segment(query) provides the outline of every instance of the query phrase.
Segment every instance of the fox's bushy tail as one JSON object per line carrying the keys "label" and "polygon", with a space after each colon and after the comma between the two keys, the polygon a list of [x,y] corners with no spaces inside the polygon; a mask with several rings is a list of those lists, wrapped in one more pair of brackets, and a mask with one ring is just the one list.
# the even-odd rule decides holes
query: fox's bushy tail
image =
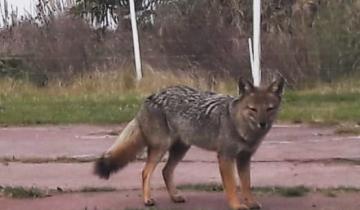
{"label": "fox's bushy tail", "polygon": [[119,170],[125,166],[131,161],[135,159],[137,154],[141,149],[145,147],[144,139],[140,128],[138,123],[136,119],[133,119],[125,128],[119,136],[116,141],[108,150],[104,155],[97,160],[95,164],[95,173],[101,178],[108,179],[111,174]]}

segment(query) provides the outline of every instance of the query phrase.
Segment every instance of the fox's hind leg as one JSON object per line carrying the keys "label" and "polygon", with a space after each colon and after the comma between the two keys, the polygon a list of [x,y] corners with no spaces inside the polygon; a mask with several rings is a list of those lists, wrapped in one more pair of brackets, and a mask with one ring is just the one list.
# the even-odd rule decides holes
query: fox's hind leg
{"label": "fox's hind leg", "polygon": [[157,165],[167,150],[161,147],[157,148],[154,148],[148,147],[148,154],[147,161],[144,168],[142,172],[143,190],[143,194],[144,204],[147,206],[151,206],[155,205],[155,201],[151,197],[151,191],[150,180],[151,176],[155,169]]}
{"label": "fox's hind leg", "polygon": [[174,143],[170,149],[169,153],[169,157],[167,162],[162,172],[163,176],[169,195],[173,202],[178,203],[185,202],[185,199],[180,195],[179,195],[175,185],[173,179],[174,170],[177,165],[183,158],[190,147],[190,146],[184,144],[178,141],[178,142]]}

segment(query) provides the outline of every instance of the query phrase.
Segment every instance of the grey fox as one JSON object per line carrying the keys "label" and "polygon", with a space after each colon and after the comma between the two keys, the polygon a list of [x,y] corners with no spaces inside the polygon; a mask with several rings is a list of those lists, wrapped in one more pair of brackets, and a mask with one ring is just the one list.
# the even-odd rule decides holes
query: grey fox
{"label": "grey fox", "polygon": [[[250,160],[252,155],[257,149],[262,139],[271,127],[279,109],[284,85],[284,78],[279,78],[266,87],[254,87],[252,83],[246,80],[240,79],[238,84],[239,96],[235,97],[203,91],[199,91],[186,86],[176,86],[167,88],[147,97],[135,118],[127,125],[111,148],[102,155],[95,163],[95,173],[105,179],[109,178],[110,174],[122,168],[128,163],[135,158],[137,153],[146,147],[148,155],[146,163],[142,173],[142,180],[144,204],[148,206],[154,205],[155,201],[150,197],[150,178],[156,166],[166,152],[170,153],[162,173],[170,198],[175,202],[185,202],[185,200],[177,191],[173,181],[173,173],[175,168],[192,145],[217,152],[220,172],[224,188],[231,209],[260,209],[260,205],[255,199],[251,192],[250,179]],[[241,189],[245,202],[241,203],[238,198],[235,176],[235,165],[236,165],[241,184]]]}

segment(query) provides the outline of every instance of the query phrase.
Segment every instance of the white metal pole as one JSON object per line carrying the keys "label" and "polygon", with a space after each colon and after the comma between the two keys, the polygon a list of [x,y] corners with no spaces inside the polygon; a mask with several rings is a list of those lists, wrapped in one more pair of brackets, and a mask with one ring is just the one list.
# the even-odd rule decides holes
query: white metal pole
{"label": "white metal pole", "polygon": [[[252,74],[253,76],[254,68],[254,60],[253,55],[255,54],[253,54],[252,39],[250,38],[248,39],[249,49],[250,59],[250,63]],[[254,76],[253,77],[254,79]]]}
{"label": "white metal pole", "polygon": [[261,73],[260,62],[261,50],[260,39],[260,35],[261,29],[260,31],[261,17],[261,0],[253,0],[253,60],[253,66],[252,73],[255,87],[256,86],[260,86],[261,80]]}
{"label": "white metal pole", "polygon": [[132,30],[133,38],[134,54],[135,62],[136,76],[137,80],[141,80],[142,79],[141,60],[140,55],[139,42],[137,25],[136,16],[135,5],[134,0],[129,0],[130,9],[130,13]]}
{"label": "white metal pole", "polygon": [[151,7],[152,13],[150,17],[151,23],[153,26],[155,23],[155,16],[153,12],[157,9],[156,8],[155,3],[152,3],[152,9]]}

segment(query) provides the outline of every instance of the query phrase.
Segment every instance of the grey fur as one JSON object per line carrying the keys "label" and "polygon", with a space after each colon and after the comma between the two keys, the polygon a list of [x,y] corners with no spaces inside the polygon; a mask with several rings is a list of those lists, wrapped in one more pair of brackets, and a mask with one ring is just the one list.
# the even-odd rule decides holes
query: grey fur
{"label": "grey fur", "polygon": [[[186,145],[195,145],[208,150],[214,150],[221,154],[225,154],[234,157],[241,151],[245,150],[253,153],[259,144],[261,139],[267,132],[270,128],[272,122],[269,122],[269,128],[258,130],[251,127],[248,119],[243,119],[243,122],[238,122],[240,119],[235,119],[233,115],[236,115],[235,104],[241,104],[246,95],[238,97],[229,96],[206,91],[199,91],[186,86],[174,86],[160,91],[146,98],[142,108],[137,117],[140,126],[145,135],[143,136],[151,136],[154,130],[161,130],[162,136],[171,136],[171,144],[176,141],[180,141]],[[254,88],[254,91],[267,97],[263,90]],[[153,125],[149,125],[148,118],[157,119]],[[249,130],[257,130],[257,132],[249,132]]]}
{"label": "grey fur", "polygon": [[[95,165],[95,173],[104,178],[108,178],[111,173],[124,166],[135,157],[137,152],[146,146],[148,153],[147,161],[142,173],[144,205],[149,206],[155,204],[150,194],[150,178],[156,166],[164,154],[169,150],[169,158],[163,170],[164,180],[171,199],[175,202],[185,202],[184,198],[178,194],[173,181],[173,175],[175,167],[181,160],[192,145],[217,152],[218,156],[220,173],[224,184],[230,207],[234,209],[261,208],[259,204],[251,193],[250,182],[250,157],[256,150],[264,137],[271,127],[279,109],[284,82],[283,78],[275,81],[267,87],[258,88],[253,86],[250,81],[239,80],[239,96],[235,97],[206,91],[200,91],[184,86],[177,86],[166,88],[146,98],[136,117],[129,123],[113,145]],[[234,179],[234,165],[235,161],[238,170],[246,205],[240,203],[236,196],[236,183]]]}

